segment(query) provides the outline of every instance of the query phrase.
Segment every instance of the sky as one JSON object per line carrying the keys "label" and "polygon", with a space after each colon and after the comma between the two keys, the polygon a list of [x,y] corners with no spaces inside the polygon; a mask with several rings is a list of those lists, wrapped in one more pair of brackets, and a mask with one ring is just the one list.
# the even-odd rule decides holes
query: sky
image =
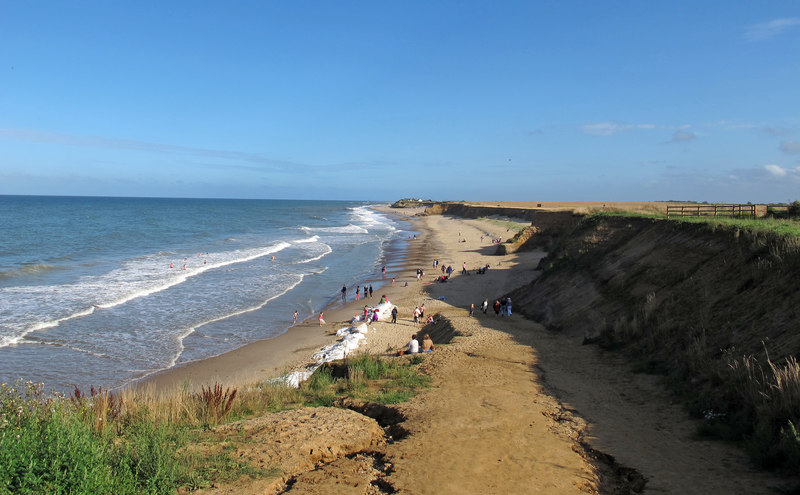
{"label": "sky", "polygon": [[0,194],[229,198],[320,199],[387,201],[407,197],[441,200],[526,201],[584,200],[625,201],[671,200],[734,203],[786,202],[800,199],[800,2],[792,1],[433,1],[123,1],[68,1],[7,0],[0,3]]}

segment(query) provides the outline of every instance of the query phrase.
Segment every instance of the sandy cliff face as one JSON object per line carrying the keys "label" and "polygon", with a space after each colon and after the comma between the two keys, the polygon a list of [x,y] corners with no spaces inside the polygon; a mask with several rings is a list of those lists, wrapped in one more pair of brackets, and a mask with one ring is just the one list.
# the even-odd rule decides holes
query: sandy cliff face
{"label": "sandy cliff face", "polygon": [[672,346],[685,346],[694,341],[710,356],[719,355],[723,350],[737,348],[737,353],[762,354],[764,340],[772,359],[800,353],[797,312],[800,295],[795,289],[800,267],[800,255],[780,240],[736,230],[650,219],[593,217],[585,220],[555,248],[543,262],[543,275],[537,282],[517,291],[522,311],[551,326],[613,347],[640,340],[651,341],[641,343],[655,360],[672,361],[674,353]]}
{"label": "sandy cliff face", "polygon": [[572,338],[573,342],[596,343],[607,349],[620,349],[629,356],[640,370],[663,374],[673,390],[681,397],[693,417],[705,419],[700,425],[704,434],[743,441],[753,460],[761,466],[794,471],[800,463],[800,456],[795,455],[800,444],[793,425],[800,423],[797,406],[797,365],[793,358],[800,354],[800,293],[796,290],[800,272],[800,247],[796,238],[752,233],[738,229],[649,219],[610,217],[588,217],[562,239],[543,261],[541,278],[512,292],[516,310]]}

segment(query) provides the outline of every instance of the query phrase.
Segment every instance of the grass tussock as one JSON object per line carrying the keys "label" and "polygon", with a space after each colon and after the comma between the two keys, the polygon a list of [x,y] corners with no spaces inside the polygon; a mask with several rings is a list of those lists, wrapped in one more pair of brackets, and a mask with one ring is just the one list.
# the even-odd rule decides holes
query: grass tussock
{"label": "grass tussock", "polygon": [[250,466],[230,456],[228,450],[202,455],[190,445],[207,441],[207,428],[227,420],[242,419],[281,410],[311,405],[331,406],[346,397],[389,404],[408,400],[419,387],[429,386],[429,378],[419,374],[412,361],[360,355],[339,364],[320,367],[299,389],[263,382],[241,389],[224,387],[220,384],[201,388],[200,393],[191,393],[187,387],[168,397],[159,397],[152,393],[127,391],[117,394],[93,387],[87,395],[77,388],[70,396],[46,393],[42,384],[24,383],[0,385],[0,493],[113,493],[117,494],[170,493],[207,487],[216,482],[231,481],[242,475],[271,476],[278,472],[274,469]]}
{"label": "grass tussock", "polygon": [[762,467],[778,467],[795,472],[800,468],[800,437],[796,428],[800,423],[800,365],[795,357],[790,357],[782,364],[776,364],[767,356],[764,364],[752,356],[746,356],[733,360],[729,365],[741,403],[741,419],[746,420],[748,433],[745,437],[745,446],[749,453]]}

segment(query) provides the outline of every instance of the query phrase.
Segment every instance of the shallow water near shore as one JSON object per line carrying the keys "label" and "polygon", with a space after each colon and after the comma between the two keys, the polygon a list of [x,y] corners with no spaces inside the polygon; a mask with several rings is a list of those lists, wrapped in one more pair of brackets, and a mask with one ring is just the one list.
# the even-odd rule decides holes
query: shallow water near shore
{"label": "shallow water near shore", "polygon": [[47,387],[63,390],[92,385],[114,387],[182,363],[217,355],[254,341],[279,335],[292,323],[292,312],[297,310],[300,321],[337,300],[342,283],[351,288],[372,278],[376,290],[381,279],[380,264],[386,250],[403,249],[396,241],[407,236],[399,222],[369,208],[369,203],[324,201],[157,199],[0,196],[0,301],[0,381],[9,382],[20,378],[45,383]]}

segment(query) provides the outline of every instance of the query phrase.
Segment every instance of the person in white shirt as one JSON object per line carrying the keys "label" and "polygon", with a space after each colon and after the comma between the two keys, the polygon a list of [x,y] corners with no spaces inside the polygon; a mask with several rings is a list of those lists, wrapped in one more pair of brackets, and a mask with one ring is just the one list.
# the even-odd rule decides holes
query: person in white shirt
{"label": "person in white shirt", "polygon": [[410,354],[414,354],[419,352],[419,343],[417,339],[417,335],[413,334],[411,339],[409,343],[408,344],[408,348],[407,352]]}

